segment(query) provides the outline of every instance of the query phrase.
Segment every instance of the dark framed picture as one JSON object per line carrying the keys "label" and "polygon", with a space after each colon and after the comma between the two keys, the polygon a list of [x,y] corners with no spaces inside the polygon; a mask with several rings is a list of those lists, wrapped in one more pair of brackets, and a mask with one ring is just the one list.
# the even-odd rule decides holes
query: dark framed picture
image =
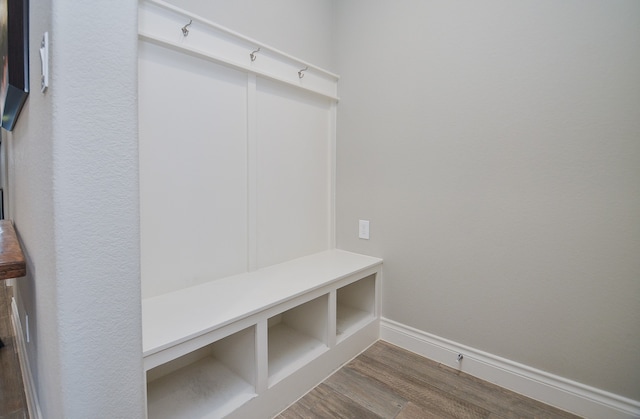
{"label": "dark framed picture", "polygon": [[29,16],[28,9],[28,0],[0,0],[0,53],[2,57],[0,100],[0,113],[2,117],[2,128],[12,131],[29,93],[29,59],[28,36],[29,32],[28,21]]}

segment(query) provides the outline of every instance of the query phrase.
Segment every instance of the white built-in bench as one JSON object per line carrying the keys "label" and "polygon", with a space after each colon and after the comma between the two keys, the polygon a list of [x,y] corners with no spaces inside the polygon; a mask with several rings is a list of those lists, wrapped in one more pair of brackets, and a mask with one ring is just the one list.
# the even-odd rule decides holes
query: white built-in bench
{"label": "white built-in bench", "polygon": [[276,414],[320,382],[336,369],[375,342],[379,335],[379,296],[381,259],[339,250],[329,250],[255,271],[221,279],[143,300],[143,352],[147,383],[147,404],[149,418],[224,417],[267,418]]}

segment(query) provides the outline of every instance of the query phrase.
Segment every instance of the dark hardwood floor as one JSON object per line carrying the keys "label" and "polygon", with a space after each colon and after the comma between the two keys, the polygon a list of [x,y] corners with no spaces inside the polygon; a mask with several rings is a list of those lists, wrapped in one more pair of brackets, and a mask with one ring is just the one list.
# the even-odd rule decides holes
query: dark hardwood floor
{"label": "dark hardwood floor", "polygon": [[4,281],[0,281],[0,338],[4,344],[4,347],[0,348],[0,419],[28,419],[28,414],[22,378],[20,370],[15,339],[11,323],[10,310],[11,293],[9,288]]}
{"label": "dark hardwood floor", "polygon": [[528,398],[384,342],[379,341],[362,354],[346,365],[278,416],[277,419],[322,418],[393,418],[398,419],[439,418],[579,418],[576,416]]}

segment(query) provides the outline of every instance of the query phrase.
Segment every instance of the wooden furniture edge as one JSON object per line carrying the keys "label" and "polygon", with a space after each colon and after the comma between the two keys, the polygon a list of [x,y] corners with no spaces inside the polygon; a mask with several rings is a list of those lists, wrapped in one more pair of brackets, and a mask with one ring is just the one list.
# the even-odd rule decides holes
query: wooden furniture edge
{"label": "wooden furniture edge", "polygon": [[26,275],[26,265],[25,258],[16,233],[13,223],[9,220],[0,220],[0,280],[21,277]]}

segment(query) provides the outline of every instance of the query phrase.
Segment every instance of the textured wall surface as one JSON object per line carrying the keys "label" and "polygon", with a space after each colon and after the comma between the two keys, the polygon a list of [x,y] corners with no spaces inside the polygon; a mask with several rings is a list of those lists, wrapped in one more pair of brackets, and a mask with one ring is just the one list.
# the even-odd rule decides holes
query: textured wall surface
{"label": "textured wall surface", "polygon": [[[59,345],[57,338],[57,291],[56,286],[53,207],[53,166],[52,101],[38,91],[40,72],[39,65],[30,65],[30,80],[31,92],[12,133],[3,132],[3,147],[7,151],[8,165],[6,198],[8,206],[5,216],[13,220],[27,259],[27,276],[14,281],[19,291],[20,314],[23,328],[27,328],[26,316],[28,315],[30,342],[27,346],[33,378],[37,382],[39,401],[44,412],[51,412],[54,417],[60,417],[62,409],[61,389],[57,380],[60,374]],[[31,2],[30,15],[30,63],[39,63],[36,47],[43,33],[51,29],[51,1],[46,1]]]}
{"label": "textured wall surface", "polygon": [[[402,0],[395,2],[343,1],[336,2],[336,72],[341,75],[338,115],[337,247],[385,258],[383,313],[387,318],[518,362],[640,401],[640,226],[640,17],[639,1],[498,1],[468,2]],[[371,241],[357,239],[357,219],[371,219]]]}
{"label": "textured wall surface", "polygon": [[[8,140],[10,211],[27,253],[29,277],[18,281],[24,316],[29,315],[31,341],[28,346],[43,415],[48,418],[142,417],[144,413],[141,349],[137,159],[136,68],[137,2],[132,0],[73,3],[52,0],[31,2],[31,94],[15,131]],[[50,87],[46,94],[39,93],[39,64],[38,49],[43,31],[50,31]]]}

